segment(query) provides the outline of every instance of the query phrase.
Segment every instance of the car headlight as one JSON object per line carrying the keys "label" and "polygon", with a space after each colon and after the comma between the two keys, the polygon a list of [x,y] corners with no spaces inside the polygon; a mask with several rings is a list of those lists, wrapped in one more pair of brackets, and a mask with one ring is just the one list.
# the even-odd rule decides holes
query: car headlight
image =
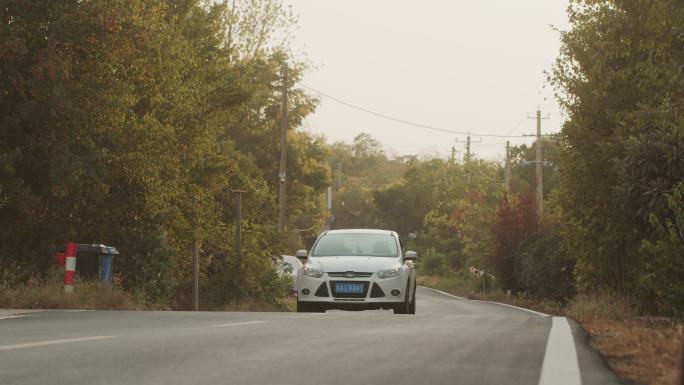
{"label": "car headlight", "polygon": [[381,279],[397,277],[401,274],[401,267],[396,268],[380,270],[377,275]]}
{"label": "car headlight", "polygon": [[322,277],[323,273],[321,270],[314,268],[310,266],[304,266],[303,269],[303,274],[310,277],[317,278],[318,278]]}

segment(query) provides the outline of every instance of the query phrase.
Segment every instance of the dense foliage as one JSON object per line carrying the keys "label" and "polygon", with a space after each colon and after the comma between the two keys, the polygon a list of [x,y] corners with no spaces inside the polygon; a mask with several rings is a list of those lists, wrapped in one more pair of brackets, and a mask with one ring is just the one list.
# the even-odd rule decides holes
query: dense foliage
{"label": "dense foliage", "polygon": [[[562,130],[562,162],[563,174],[560,200],[568,230],[566,238],[577,257],[576,275],[581,288],[611,290],[638,296],[644,306],[667,307],[673,315],[684,310],[681,304],[674,306],[673,297],[684,280],[680,267],[682,254],[673,257],[673,247],[681,249],[684,242],[684,233],[676,214],[680,206],[674,187],[684,179],[684,72],[684,13],[680,2],[672,0],[645,1],[639,0],[577,1],[568,9],[572,30],[562,33],[562,51],[551,77],[559,92],[559,99],[569,116]],[[662,273],[671,268],[668,275],[672,282],[666,280]]]}
{"label": "dense foliage", "polygon": [[[68,241],[114,244],[122,253],[115,263],[116,275],[126,288],[175,307],[187,307],[191,296],[190,252],[193,241],[201,243],[202,284],[207,297],[201,302],[218,304],[244,296],[279,298],[286,285],[278,278],[273,260],[283,239],[275,229],[278,148],[277,139],[280,110],[281,68],[286,63],[282,45],[272,44],[272,36],[292,23],[288,11],[274,1],[237,1],[232,6],[194,1],[73,1],[3,1],[0,7],[0,241],[0,270],[5,281],[20,281],[46,272],[53,247]],[[327,151],[317,139],[290,129],[289,204],[292,224],[302,221],[300,217],[323,217],[323,210],[318,198],[328,182]],[[291,61],[289,127],[296,127],[312,110],[316,101],[292,87],[304,67]],[[244,201],[243,260],[234,258],[234,200],[231,189],[247,189]]]}

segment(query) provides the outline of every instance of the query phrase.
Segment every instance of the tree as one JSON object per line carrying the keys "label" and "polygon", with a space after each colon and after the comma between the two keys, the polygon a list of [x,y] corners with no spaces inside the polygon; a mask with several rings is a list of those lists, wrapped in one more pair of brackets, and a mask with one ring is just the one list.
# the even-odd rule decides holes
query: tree
{"label": "tree", "polygon": [[[281,67],[286,61],[283,44],[274,44],[274,37],[292,21],[277,1],[232,2],[234,19],[226,20],[227,5],[199,1],[93,0],[89,1],[5,2],[0,9],[0,156],[0,266],[4,278],[19,281],[46,273],[53,247],[68,241],[112,243],[122,252],[115,265],[115,274],[125,287],[158,302],[181,308],[190,304],[190,248],[195,240],[201,244],[202,284],[222,291],[221,295],[208,295],[205,300],[227,301],[245,296],[271,297],[282,288],[273,263],[282,241],[274,225],[276,176],[273,171],[277,152],[272,140],[280,112]],[[291,212],[295,223],[305,216],[320,216],[323,203],[316,205],[327,183],[326,150],[319,141],[294,130],[315,107],[315,100],[292,86],[291,96],[290,133]],[[235,260],[233,240],[234,212],[232,188],[247,188],[244,211],[243,260]],[[297,80],[305,66],[290,59],[292,82]]]}
{"label": "tree", "polygon": [[504,195],[496,214],[496,219],[492,225],[493,243],[493,249],[490,256],[490,262],[494,267],[502,287],[516,291],[522,288],[516,270],[518,263],[519,253],[522,243],[538,229],[538,220],[536,200],[534,192],[530,189],[524,194],[518,195],[512,201]]}
{"label": "tree", "polygon": [[674,213],[666,200],[675,185],[684,178],[684,157],[681,150],[684,146],[682,90],[684,79],[681,74],[684,57],[681,47],[684,16],[679,2],[672,0],[643,1],[635,0],[604,2],[587,0],[572,3],[568,10],[572,30],[561,33],[562,49],[550,78],[558,91],[558,97],[569,117],[562,130],[562,174],[560,204],[569,228],[566,239],[578,256],[577,277],[582,288],[602,287],[634,295],[639,292],[639,281],[646,263],[640,251],[643,242],[654,242],[662,235],[655,232],[648,219],[653,218],[664,227],[673,221]]}

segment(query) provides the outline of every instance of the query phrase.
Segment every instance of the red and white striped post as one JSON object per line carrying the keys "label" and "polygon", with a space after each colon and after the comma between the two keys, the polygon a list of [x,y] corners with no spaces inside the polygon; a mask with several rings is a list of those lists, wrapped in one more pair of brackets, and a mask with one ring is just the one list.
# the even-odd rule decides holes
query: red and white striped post
{"label": "red and white striped post", "polygon": [[75,275],[76,265],[77,248],[77,244],[73,242],[68,242],[66,246],[66,262],[65,267],[64,286],[65,292],[73,292],[73,284]]}

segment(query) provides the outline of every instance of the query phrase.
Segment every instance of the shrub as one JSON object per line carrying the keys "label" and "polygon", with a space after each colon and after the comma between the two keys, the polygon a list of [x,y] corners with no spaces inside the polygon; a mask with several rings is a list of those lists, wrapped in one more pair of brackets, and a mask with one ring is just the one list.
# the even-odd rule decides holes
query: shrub
{"label": "shrub", "polygon": [[561,238],[555,228],[547,228],[531,235],[521,244],[517,259],[517,273],[521,288],[534,297],[550,299],[565,302],[575,294],[575,289],[573,272],[575,261],[562,245]]}
{"label": "shrub", "polygon": [[419,267],[421,270],[430,275],[443,275],[446,270],[447,263],[445,255],[438,253],[433,249],[429,249],[425,255],[420,262]]}

